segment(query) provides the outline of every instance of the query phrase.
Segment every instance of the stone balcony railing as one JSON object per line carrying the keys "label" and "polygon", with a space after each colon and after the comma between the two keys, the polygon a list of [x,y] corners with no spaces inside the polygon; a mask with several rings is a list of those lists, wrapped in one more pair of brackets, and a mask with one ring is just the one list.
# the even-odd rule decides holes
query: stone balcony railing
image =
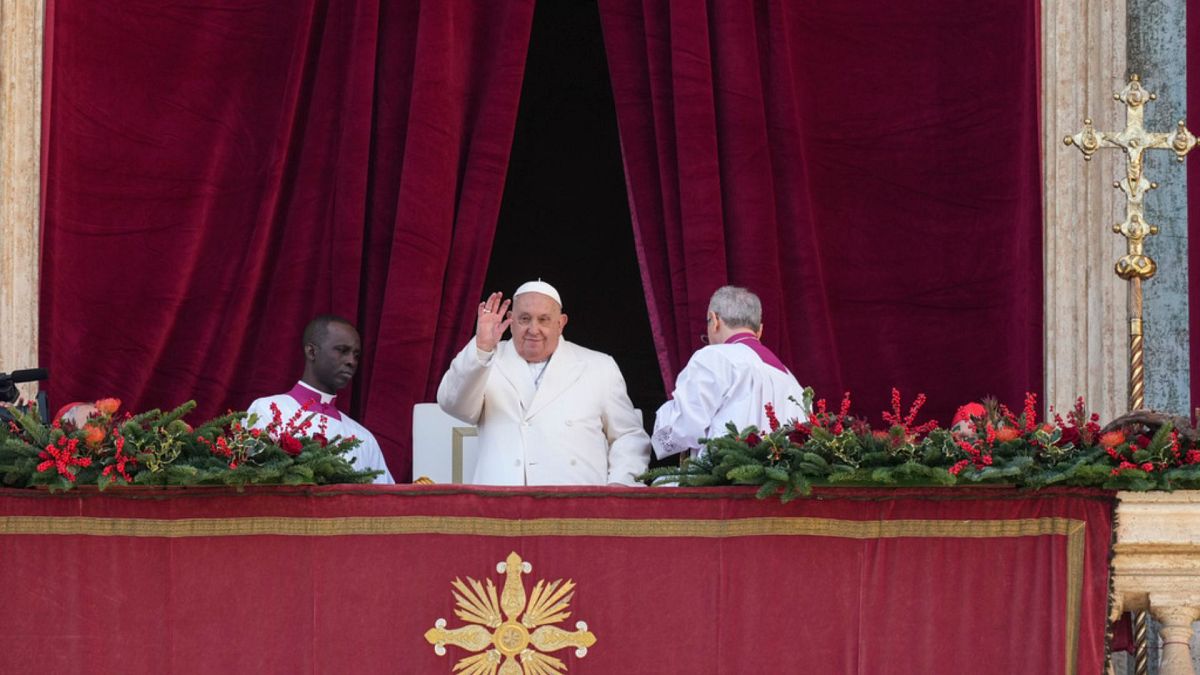
{"label": "stone balcony railing", "polygon": [[1191,675],[1200,671],[1190,646],[1196,639],[1193,623],[1200,619],[1200,491],[1181,491],[1172,493],[1119,492],[1120,503],[1117,510],[1117,533],[1113,563],[1113,619],[1125,611],[1148,611],[1161,624],[1162,654],[1157,671],[1162,675]]}

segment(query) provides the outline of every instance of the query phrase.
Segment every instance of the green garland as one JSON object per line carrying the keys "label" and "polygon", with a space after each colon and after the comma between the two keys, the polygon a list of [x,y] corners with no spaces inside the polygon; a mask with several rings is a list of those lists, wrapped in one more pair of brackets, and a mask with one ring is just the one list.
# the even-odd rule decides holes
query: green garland
{"label": "green garland", "polygon": [[306,434],[312,415],[301,412],[285,423],[277,417],[262,430],[252,428],[256,421],[243,412],[233,412],[192,427],[182,419],[197,406],[191,401],[167,412],[153,410],[136,415],[116,413],[120,401],[106,399],[96,402],[95,411],[80,425],[60,420],[48,425],[43,423],[35,410],[6,409],[11,419],[0,425],[0,485],[11,487],[44,487],[52,491],[67,490],[79,485],[96,485],[102,490],[112,485],[176,486],[222,485],[227,486],[369,483],[381,472],[356,469],[345,454],[361,442],[356,439],[326,439],[318,434]]}
{"label": "green garland", "polygon": [[1033,395],[1027,395],[1025,411],[1019,416],[989,400],[986,414],[953,431],[928,423],[918,426],[913,423],[925,397],[920,395],[906,416],[901,417],[898,392],[893,391],[893,412],[883,414],[888,426],[879,430],[850,415],[848,394],[839,413],[827,411],[823,400],[812,413],[811,392],[806,393],[805,409],[810,411],[807,421],[780,425],[767,405],[773,428],[764,432],[752,426],[741,430],[730,424],[726,435],[702,440],[703,452],[679,465],[653,469],[640,477],[645,483],[687,486],[759,485],[758,498],[779,494],[784,502],[809,493],[813,485],[894,486],[937,486],[1005,484],[1034,489],[1053,485],[1097,487],[1138,491],[1200,488],[1200,449],[1195,446],[1196,433],[1180,433],[1169,422],[1153,429],[1131,425],[1103,432],[1096,415],[1087,414],[1080,399],[1065,420],[1056,413],[1050,422],[1037,422]]}

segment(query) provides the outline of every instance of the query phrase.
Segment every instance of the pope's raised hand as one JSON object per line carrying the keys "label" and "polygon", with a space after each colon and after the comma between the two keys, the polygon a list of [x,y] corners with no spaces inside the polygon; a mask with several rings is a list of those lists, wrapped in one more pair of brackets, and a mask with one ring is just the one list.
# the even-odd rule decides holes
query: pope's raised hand
{"label": "pope's raised hand", "polygon": [[489,352],[493,351],[505,332],[512,322],[508,310],[511,300],[507,299],[502,300],[503,294],[499,292],[494,292],[483,302],[479,304],[477,311],[476,345],[478,349]]}

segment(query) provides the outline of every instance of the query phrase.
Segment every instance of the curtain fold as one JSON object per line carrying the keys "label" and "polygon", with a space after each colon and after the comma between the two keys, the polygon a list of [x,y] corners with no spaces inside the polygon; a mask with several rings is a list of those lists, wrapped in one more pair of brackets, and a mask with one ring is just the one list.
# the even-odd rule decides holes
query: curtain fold
{"label": "curtain fold", "polygon": [[844,389],[853,392],[856,411],[873,416],[890,407],[890,387],[900,387],[908,402],[920,391],[930,395],[926,412],[946,423],[959,403],[993,394],[1011,405],[1042,388],[1041,192],[1038,125],[1038,8],[1011,0],[982,7],[944,0],[825,3],[808,0],[765,0],[731,4],[712,0],[601,0],[600,5],[643,276],[659,358],[668,392],[676,374],[699,344],[708,297],[724,282],[747,286],[763,297],[765,340],[818,395],[838,399]]}
{"label": "curtain fold", "polygon": [[41,363],[52,371],[47,390],[55,403],[115,394],[134,410],[198,400],[197,418],[244,407],[255,397],[285,391],[301,374],[300,332],[307,320],[321,312],[335,312],[359,324],[365,352],[349,410],[377,435],[398,480],[411,473],[411,403],[428,398],[441,374],[429,371],[474,328],[463,304],[480,295],[506,171],[534,0],[487,5],[466,0],[390,3],[374,0],[247,3],[230,0],[183,6],[136,0],[109,7],[72,0],[50,0],[47,9]]}

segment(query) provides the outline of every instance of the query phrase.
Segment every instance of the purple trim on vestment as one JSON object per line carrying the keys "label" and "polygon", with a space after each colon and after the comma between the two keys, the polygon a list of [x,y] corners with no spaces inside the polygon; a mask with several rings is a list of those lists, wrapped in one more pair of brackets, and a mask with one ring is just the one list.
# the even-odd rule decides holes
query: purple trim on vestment
{"label": "purple trim on vestment", "polygon": [[299,403],[302,407],[307,405],[307,411],[320,413],[332,419],[341,421],[341,412],[335,407],[336,396],[328,403],[322,403],[320,394],[298,382],[287,394]]}
{"label": "purple trim on vestment", "polygon": [[753,334],[747,333],[737,333],[724,342],[727,344],[743,344],[753,350],[763,362],[780,370],[785,373],[789,372],[786,367],[780,359],[756,338]]}

